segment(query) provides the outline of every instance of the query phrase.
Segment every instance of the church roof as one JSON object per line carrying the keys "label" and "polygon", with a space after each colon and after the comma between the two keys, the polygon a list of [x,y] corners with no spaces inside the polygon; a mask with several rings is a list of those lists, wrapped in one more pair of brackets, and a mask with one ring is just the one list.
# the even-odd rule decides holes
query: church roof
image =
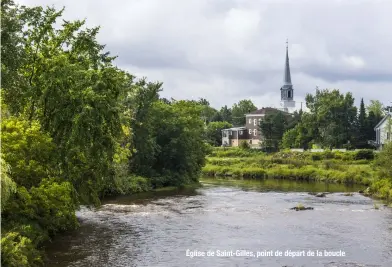
{"label": "church roof", "polygon": [[283,87],[287,87],[292,86],[290,70],[289,62],[288,49],[288,41],[286,41],[286,59],[285,64],[284,79],[284,83]]}

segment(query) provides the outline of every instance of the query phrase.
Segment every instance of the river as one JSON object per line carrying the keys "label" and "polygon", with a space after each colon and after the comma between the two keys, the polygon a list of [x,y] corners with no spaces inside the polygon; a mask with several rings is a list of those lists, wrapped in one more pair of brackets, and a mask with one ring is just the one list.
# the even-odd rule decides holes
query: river
{"label": "river", "polygon": [[[189,266],[277,266],[336,267],[373,266],[392,267],[392,210],[380,204],[377,210],[374,205],[376,201],[356,193],[351,196],[345,195],[341,192],[357,192],[361,187],[346,187],[338,185],[271,180],[257,181],[226,181],[202,179],[203,187],[199,188],[155,192],[136,196],[107,199],[98,210],[83,208],[76,213],[81,223],[77,231],[58,237],[46,249],[48,259],[47,266]],[[296,211],[289,209],[300,203],[315,210]],[[322,198],[313,196],[306,192],[333,192]]]}

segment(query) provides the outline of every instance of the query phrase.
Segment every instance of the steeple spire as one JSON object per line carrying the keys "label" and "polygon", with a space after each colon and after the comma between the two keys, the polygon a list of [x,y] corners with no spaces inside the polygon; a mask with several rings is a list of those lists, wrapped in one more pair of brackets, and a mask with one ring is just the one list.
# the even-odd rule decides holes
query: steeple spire
{"label": "steeple spire", "polygon": [[285,64],[284,81],[284,87],[288,85],[289,86],[293,85],[292,84],[291,81],[290,68],[289,64],[288,47],[288,38],[286,41],[286,59]]}
{"label": "steeple spire", "polygon": [[283,85],[280,89],[281,93],[281,104],[284,110],[286,111],[290,108],[294,108],[295,106],[294,95],[294,91],[291,79],[288,51],[288,40],[286,40],[286,56],[285,65],[284,78]]}

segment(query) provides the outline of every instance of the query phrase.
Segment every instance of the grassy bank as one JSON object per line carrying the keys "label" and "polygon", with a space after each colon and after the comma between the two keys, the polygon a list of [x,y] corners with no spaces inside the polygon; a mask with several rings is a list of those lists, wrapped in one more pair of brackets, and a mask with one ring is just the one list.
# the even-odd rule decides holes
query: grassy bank
{"label": "grassy bank", "polygon": [[358,184],[368,186],[369,188],[368,193],[384,199],[392,200],[392,188],[390,179],[381,179],[380,168],[376,163],[377,154],[370,150],[365,150],[342,152],[280,152],[268,155],[258,150],[244,150],[236,148],[230,148],[226,149],[216,148],[208,157],[206,166],[202,169],[203,175],[210,177],[229,177],[241,179],[245,178],[252,179],[262,179],[266,178],[296,180],[307,181],[321,181],[331,183]]}

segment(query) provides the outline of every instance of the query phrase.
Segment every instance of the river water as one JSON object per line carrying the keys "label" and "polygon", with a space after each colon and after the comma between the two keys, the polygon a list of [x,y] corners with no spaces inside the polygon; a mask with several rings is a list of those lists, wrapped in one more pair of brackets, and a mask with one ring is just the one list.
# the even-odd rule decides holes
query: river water
{"label": "river water", "polygon": [[[358,187],[349,188],[339,185],[327,185],[320,183],[304,183],[272,180],[235,182],[203,179],[203,188],[156,192],[130,197],[123,197],[106,200],[98,210],[83,208],[77,212],[81,227],[76,231],[57,238],[46,249],[48,258],[47,266],[233,266],[296,266],[317,267],[392,266],[392,210],[380,204],[377,210],[374,205],[375,201],[356,193],[352,196],[346,196],[342,192],[358,191]],[[312,206],[314,210],[297,211],[289,209],[300,203],[306,206]],[[306,192],[332,192],[324,198],[315,197]],[[191,258],[192,253],[199,255]]]}

